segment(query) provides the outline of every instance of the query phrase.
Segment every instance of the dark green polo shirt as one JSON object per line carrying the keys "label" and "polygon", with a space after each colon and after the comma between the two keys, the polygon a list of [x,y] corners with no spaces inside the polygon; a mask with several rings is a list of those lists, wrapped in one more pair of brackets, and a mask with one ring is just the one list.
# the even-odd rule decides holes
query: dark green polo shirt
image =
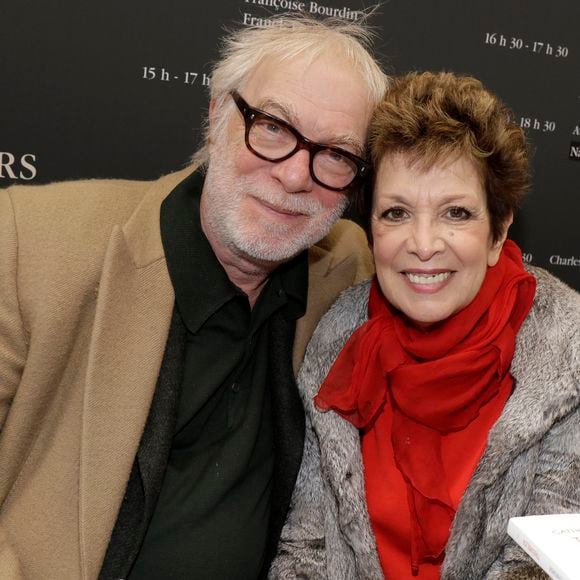
{"label": "dark green polo shirt", "polygon": [[246,294],[230,282],[200,227],[199,202],[204,178],[197,172],[178,186],[163,203],[161,213],[161,233],[178,309],[187,329],[184,371],[175,432],[167,470],[158,503],[129,580],[153,579],[190,580],[251,580],[257,578],[262,566],[268,530],[273,462],[273,445],[270,382],[276,379],[268,374],[268,329],[272,314],[282,309],[288,318],[296,319],[305,312],[307,284],[307,253],[275,270],[251,310]]}

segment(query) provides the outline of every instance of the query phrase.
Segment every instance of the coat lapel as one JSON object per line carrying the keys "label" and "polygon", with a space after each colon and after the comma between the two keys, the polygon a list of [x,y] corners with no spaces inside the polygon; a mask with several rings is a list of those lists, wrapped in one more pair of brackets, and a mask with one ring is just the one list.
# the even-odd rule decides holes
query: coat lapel
{"label": "coat lapel", "polygon": [[171,447],[175,425],[176,409],[182,376],[184,351],[186,339],[186,329],[176,308],[173,309],[173,314],[162,362],[147,420],[116,522],[100,572],[99,579],[105,580],[125,578],[137,556],[143,541],[159,495]]}
{"label": "coat lapel", "polygon": [[80,511],[81,563],[84,578],[97,578],[148,415],[166,343],[174,302],[174,294],[165,263],[159,229],[159,206],[165,197],[192,169],[188,169],[157,181],[150,189],[125,227],[114,227],[106,253],[99,287],[94,324],[90,344],[83,411],[83,427],[80,464]]}

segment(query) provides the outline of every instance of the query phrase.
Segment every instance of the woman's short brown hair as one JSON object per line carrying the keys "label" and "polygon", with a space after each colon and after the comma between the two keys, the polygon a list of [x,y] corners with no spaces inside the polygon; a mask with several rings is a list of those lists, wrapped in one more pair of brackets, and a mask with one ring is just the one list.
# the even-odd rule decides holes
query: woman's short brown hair
{"label": "woman's short brown hair", "polygon": [[[474,161],[480,172],[486,194],[493,241],[500,239],[507,219],[517,208],[529,184],[529,149],[523,131],[514,121],[510,109],[475,78],[446,72],[415,72],[395,79],[374,114],[370,126],[370,152],[373,165],[377,167],[385,155],[403,153],[412,165],[417,164],[421,170],[426,170],[442,160],[465,156]],[[366,218],[370,215],[373,191],[367,191],[361,208]]]}

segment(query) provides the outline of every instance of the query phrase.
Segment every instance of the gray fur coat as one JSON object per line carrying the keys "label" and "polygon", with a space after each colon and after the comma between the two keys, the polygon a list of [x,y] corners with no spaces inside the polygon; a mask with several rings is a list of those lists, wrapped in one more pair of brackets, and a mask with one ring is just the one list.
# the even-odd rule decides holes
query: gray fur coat
{"label": "gray fur coat", "polygon": [[[538,579],[547,577],[506,534],[508,519],[513,516],[570,512],[580,512],[580,295],[543,270],[530,268],[538,283],[534,304],[519,333],[511,371],[515,379],[514,390],[499,419],[490,432],[486,449],[460,503],[451,531],[441,575],[444,580]],[[307,430],[303,461],[277,556],[270,570],[270,579],[374,580],[383,578],[365,502],[364,479],[358,430],[333,412],[321,413],[314,408],[312,400],[338,353],[353,331],[366,321],[369,281],[346,290],[321,321],[309,345],[298,379],[307,414]]]}

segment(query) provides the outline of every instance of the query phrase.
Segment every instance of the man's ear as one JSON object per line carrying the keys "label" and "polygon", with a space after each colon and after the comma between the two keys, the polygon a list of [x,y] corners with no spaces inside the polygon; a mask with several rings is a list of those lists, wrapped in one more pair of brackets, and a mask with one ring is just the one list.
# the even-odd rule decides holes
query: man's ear
{"label": "man's ear", "polygon": [[215,126],[216,120],[217,109],[216,100],[212,98],[209,103],[208,118],[208,125],[209,129],[208,134],[208,144],[212,144],[213,127]]}
{"label": "man's ear", "polygon": [[502,225],[502,229],[501,234],[498,240],[492,243],[488,253],[488,266],[492,267],[496,265],[499,259],[500,254],[508,234],[509,228],[513,222],[513,213],[510,213]]}
{"label": "man's ear", "polygon": [[209,105],[209,121],[210,125],[214,122],[214,118],[216,113],[216,103],[215,99],[211,98]]}

